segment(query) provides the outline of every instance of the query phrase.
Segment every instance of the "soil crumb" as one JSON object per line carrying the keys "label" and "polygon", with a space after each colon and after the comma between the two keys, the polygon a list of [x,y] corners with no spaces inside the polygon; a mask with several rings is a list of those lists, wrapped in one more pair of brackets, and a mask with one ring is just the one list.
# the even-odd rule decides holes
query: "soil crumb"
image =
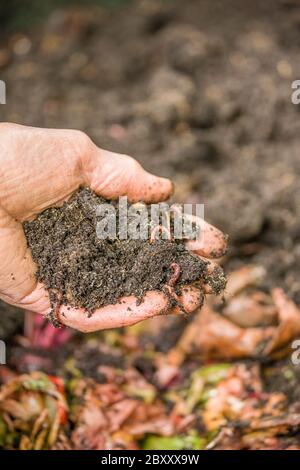
{"label": "soil crumb", "polygon": [[100,239],[97,235],[96,228],[98,220],[97,211],[99,204],[108,203],[114,206],[118,223],[119,212],[117,203],[105,200],[86,188],[81,188],[61,207],[47,209],[34,220],[24,223],[24,230],[34,260],[38,267],[36,275],[38,280],[43,283],[49,291],[53,309],[60,305],[85,308],[91,315],[95,309],[118,302],[121,297],[133,295],[137,297],[137,302],[141,302],[145,293],[151,290],[158,290],[168,292],[168,287],[179,293],[181,285],[196,284],[201,290],[204,282],[208,282],[217,295],[224,289],[226,281],[222,269],[213,276],[207,272],[208,263],[186,250],[183,241],[156,238],[152,240],[139,240],[112,238]]}

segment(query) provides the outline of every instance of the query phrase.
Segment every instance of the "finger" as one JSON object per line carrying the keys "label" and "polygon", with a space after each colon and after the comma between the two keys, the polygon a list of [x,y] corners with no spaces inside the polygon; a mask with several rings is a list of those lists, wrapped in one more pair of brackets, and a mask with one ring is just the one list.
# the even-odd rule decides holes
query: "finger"
{"label": "finger", "polygon": [[124,297],[116,305],[109,305],[94,311],[90,317],[84,309],[71,308],[67,306],[61,306],[59,313],[59,320],[65,325],[83,332],[89,332],[106,329],[115,328],[132,325],[138,322],[162,313],[168,309],[169,301],[166,295],[162,292],[156,292],[152,291],[145,294],[143,301],[137,306],[137,300],[134,296]]}
{"label": "finger", "polygon": [[29,294],[25,296],[17,302],[13,304],[21,308],[32,312],[39,313],[45,315],[51,311],[50,302],[49,294],[45,287],[42,283],[37,283],[35,289]]}
{"label": "finger", "polygon": [[202,287],[206,294],[214,294],[218,295],[222,293],[225,289],[227,284],[227,279],[224,272],[223,268],[215,262],[208,260],[201,256],[197,255],[202,260],[207,263],[206,270],[207,270]]}
{"label": "finger", "polygon": [[173,184],[169,179],[155,176],[145,171],[137,161],[130,157],[95,148],[98,149],[91,153],[90,157],[85,160],[84,166],[86,181],[90,188],[100,195],[108,199],[114,199],[120,196],[127,196],[130,202],[143,201],[147,203],[153,203],[166,200],[170,197],[173,191]]}
{"label": "finger", "polygon": [[196,240],[188,240],[186,243],[186,248],[194,252],[199,255],[203,256],[207,258],[218,258],[223,256],[226,254],[227,246],[227,236],[225,235],[219,230],[213,226],[202,219],[193,215],[187,215],[186,217],[188,218],[199,227],[199,234]]}

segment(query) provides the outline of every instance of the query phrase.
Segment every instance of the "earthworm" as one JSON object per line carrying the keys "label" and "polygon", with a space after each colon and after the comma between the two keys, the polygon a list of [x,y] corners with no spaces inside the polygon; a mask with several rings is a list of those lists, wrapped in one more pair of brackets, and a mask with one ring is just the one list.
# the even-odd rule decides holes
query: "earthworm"
{"label": "earthworm", "polygon": [[[170,265],[169,269],[173,272],[171,276],[165,285],[171,288],[175,286],[176,283],[179,278],[181,271],[181,269],[178,263],[174,262]],[[168,240],[171,240],[172,237],[169,229],[162,225],[156,225],[152,230],[150,236],[150,243],[152,243],[156,238],[156,234],[160,231],[165,231],[165,233],[167,233]]]}
{"label": "earthworm", "polygon": [[180,275],[181,271],[180,265],[175,262],[173,262],[172,264],[171,262],[170,268],[173,272],[171,276],[166,283],[164,287],[167,289],[171,297],[172,296],[178,303],[178,297],[174,290],[174,286],[175,286],[178,279]]}
{"label": "earthworm", "polygon": [[187,313],[185,310],[184,306],[182,304],[179,300],[178,296],[175,291],[174,288],[178,280],[181,273],[181,269],[178,263],[174,262],[170,264],[170,268],[173,272],[171,276],[168,280],[164,286],[164,287],[168,292],[169,296],[175,300],[177,305],[179,306],[183,313]]}
{"label": "earthworm", "polygon": [[179,277],[181,273],[181,269],[178,263],[174,262],[170,265],[170,269],[174,272],[173,273],[167,282],[167,285],[171,287],[174,287],[179,278]]}
{"label": "earthworm", "polygon": [[[181,269],[178,263],[174,262],[170,264],[169,270],[173,271],[170,277],[164,286],[164,287],[168,292],[169,296],[173,298],[182,310],[185,311],[179,300],[174,288],[178,280],[181,273]],[[150,243],[153,243],[156,239],[156,233],[165,231],[168,240],[172,239],[171,233],[169,229],[162,225],[156,225],[152,230],[150,236]]]}

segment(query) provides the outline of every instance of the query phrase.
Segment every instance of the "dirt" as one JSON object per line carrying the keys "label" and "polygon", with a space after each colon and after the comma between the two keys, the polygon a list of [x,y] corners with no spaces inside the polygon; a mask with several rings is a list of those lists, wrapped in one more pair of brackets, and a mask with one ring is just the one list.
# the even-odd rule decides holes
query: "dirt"
{"label": "dirt", "polygon": [[24,231],[35,262],[38,264],[37,278],[49,290],[53,308],[60,304],[84,308],[90,313],[103,306],[117,303],[121,297],[134,295],[140,303],[147,291],[164,291],[169,297],[172,306],[176,297],[169,294],[168,287],[180,294],[180,287],[189,284],[197,285],[201,289],[204,282],[208,283],[215,293],[221,293],[225,286],[225,279],[220,269],[210,275],[207,268],[208,263],[187,250],[181,240],[157,238],[142,240],[111,238],[100,239],[96,232],[97,223],[105,219],[97,216],[97,209],[100,204],[109,204],[116,209],[116,223],[119,227],[119,206],[98,196],[86,188],[76,191],[75,195],[61,207],[47,209],[33,221],[24,223]]}

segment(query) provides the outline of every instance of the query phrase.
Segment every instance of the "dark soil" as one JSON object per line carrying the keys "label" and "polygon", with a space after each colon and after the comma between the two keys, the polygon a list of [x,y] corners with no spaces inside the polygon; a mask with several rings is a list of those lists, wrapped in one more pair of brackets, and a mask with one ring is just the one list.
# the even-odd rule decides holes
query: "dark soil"
{"label": "dark soil", "polygon": [[[207,271],[208,263],[186,250],[182,241],[162,239],[148,240],[124,240],[107,238],[99,239],[96,232],[97,217],[96,210],[99,204],[109,202],[87,189],[81,189],[67,202],[61,207],[47,209],[33,221],[24,223],[24,229],[34,260],[38,264],[37,279],[45,284],[51,295],[53,306],[61,304],[84,308],[91,312],[103,306],[116,303],[121,297],[135,295],[140,303],[146,291],[161,290],[168,292],[165,286],[169,284],[177,289],[181,286],[193,283],[200,287],[203,282],[208,282],[216,294],[220,293],[225,286],[225,279],[221,270],[212,276]],[[180,267],[179,278],[174,279],[174,267]],[[110,203],[116,208],[117,224],[119,215],[118,204]]]}

